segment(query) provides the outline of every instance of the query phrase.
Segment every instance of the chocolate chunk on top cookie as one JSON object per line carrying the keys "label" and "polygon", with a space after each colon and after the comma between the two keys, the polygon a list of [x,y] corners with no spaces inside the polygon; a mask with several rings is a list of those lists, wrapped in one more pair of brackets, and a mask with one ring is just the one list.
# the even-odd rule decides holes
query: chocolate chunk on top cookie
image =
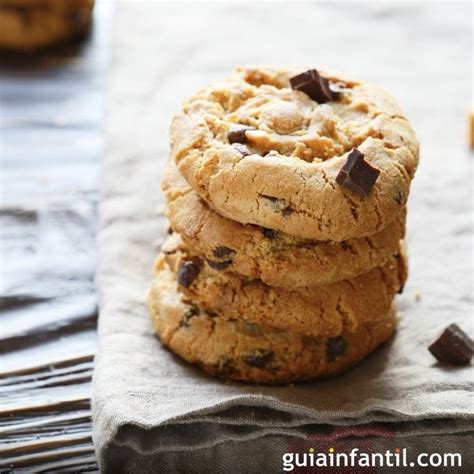
{"label": "chocolate chunk on top cookie", "polygon": [[236,143],[243,144],[247,142],[246,132],[251,130],[255,130],[255,127],[244,125],[242,124],[232,125],[228,133],[228,137],[229,143],[233,144]]}
{"label": "chocolate chunk on top cookie", "polygon": [[349,154],[345,163],[336,178],[337,183],[353,191],[362,197],[367,197],[375,183],[381,171],[371,166],[369,163],[364,160],[364,154],[357,149],[355,147]]}
{"label": "chocolate chunk on top cookie", "polygon": [[295,90],[301,91],[305,93],[314,100],[321,104],[332,100],[336,100],[339,96],[340,92],[330,88],[329,81],[320,75],[316,69],[312,69],[292,77],[290,79],[291,87]]}

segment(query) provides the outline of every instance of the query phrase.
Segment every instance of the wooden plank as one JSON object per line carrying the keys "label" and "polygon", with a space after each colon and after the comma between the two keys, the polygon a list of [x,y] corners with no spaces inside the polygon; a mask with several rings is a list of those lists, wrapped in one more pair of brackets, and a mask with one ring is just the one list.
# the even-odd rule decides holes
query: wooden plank
{"label": "wooden plank", "polygon": [[92,433],[89,429],[87,432],[75,435],[66,435],[47,437],[32,441],[11,443],[0,443],[0,456],[13,455],[39,449],[43,451],[48,449],[71,445],[74,444],[83,444],[84,442],[88,442],[92,440]]}
{"label": "wooden plank", "polygon": [[62,367],[66,367],[70,365],[77,364],[84,362],[92,361],[95,354],[91,352],[87,352],[85,353],[80,353],[69,357],[65,357],[62,359],[47,359],[36,365],[28,366],[9,371],[4,371],[0,372],[0,379],[5,377],[9,377],[15,375],[26,374],[30,374],[48,369],[53,369]]}
{"label": "wooden plank", "polygon": [[92,378],[92,370],[88,370],[72,374],[66,374],[55,377],[50,377],[45,380],[42,380],[27,382],[4,386],[0,392],[0,399],[11,395],[18,391],[30,391],[34,389],[38,389],[48,387],[61,386],[81,383],[90,382]]}
{"label": "wooden plank", "polygon": [[62,472],[76,472],[75,468],[80,467],[80,472],[99,472],[96,462],[95,454],[91,456],[86,456],[76,457],[73,459],[62,460],[45,464],[35,466],[35,471],[39,473],[53,472],[57,473]]}
{"label": "wooden plank", "polygon": [[61,397],[55,400],[49,400],[45,399],[35,403],[14,404],[8,405],[0,406],[0,417],[9,417],[16,414],[30,412],[35,412],[35,413],[55,411],[69,409],[76,409],[89,404],[90,400],[90,392],[86,390],[86,392],[71,396],[67,396]]}
{"label": "wooden plank", "polygon": [[8,425],[0,426],[0,434],[5,435],[11,433],[15,433],[19,435],[24,432],[28,432],[33,429],[48,426],[61,426],[65,424],[74,422],[76,424],[85,420],[89,421],[91,416],[90,410],[84,410],[83,412],[73,413],[74,414],[58,415],[46,416],[39,419],[36,417],[32,420],[25,419],[25,421],[18,422],[14,422]]}
{"label": "wooden plank", "polygon": [[3,377],[0,373],[0,391],[3,390],[2,386],[14,385],[32,381],[37,381],[54,377],[66,374],[73,374],[78,372],[82,372],[93,369],[93,362],[87,362],[85,363],[79,364],[56,369],[55,367],[49,368],[44,371],[37,371],[23,375],[17,375]]}
{"label": "wooden plank", "polygon": [[5,460],[0,460],[0,467],[19,467],[30,466],[35,464],[42,463],[59,459],[64,459],[73,458],[85,454],[90,455],[95,452],[91,442],[86,445],[75,447],[65,447],[60,449],[41,451],[43,452],[22,455],[16,456],[12,456]]}

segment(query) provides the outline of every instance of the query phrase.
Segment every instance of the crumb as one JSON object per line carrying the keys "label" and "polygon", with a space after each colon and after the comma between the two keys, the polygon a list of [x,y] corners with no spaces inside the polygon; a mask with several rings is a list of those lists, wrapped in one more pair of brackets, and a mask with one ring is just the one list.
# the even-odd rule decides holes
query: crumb
{"label": "crumb", "polygon": [[474,149],[474,108],[469,114],[469,122],[470,138],[469,136],[470,141],[470,145],[471,149]]}
{"label": "crumb", "polygon": [[420,290],[416,290],[414,293],[414,298],[416,302],[419,302],[421,299],[421,294]]}

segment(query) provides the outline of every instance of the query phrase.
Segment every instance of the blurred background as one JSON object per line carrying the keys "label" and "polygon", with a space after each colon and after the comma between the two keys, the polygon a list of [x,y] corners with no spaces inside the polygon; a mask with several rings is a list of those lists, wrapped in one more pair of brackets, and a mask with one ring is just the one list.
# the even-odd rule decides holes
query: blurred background
{"label": "blurred background", "polygon": [[[98,0],[94,7],[92,29],[82,37],[35,51],[3,51],[0,56],[0,142],[1,178],[0,237],[1,246],[0,349],[0,469],[18,469],[95,471],[97,467],[91,439],[90,406],[90,387],[96,341],[97,295],[94,284],[97,211],[100,194],[101,158],[106,149],[107,85],[117,61],[115,55],[125,40],[136,49],[126,61],[130,96],[145,97],[163,111],[155,121],[143,116],[123,117],[130,125],[130,134],[121,138],[125,142],[133,141],[135,152],[167,153],[169,120],[183,99],[208,82],[223,77],[238,64],[264,63],[316,64],[385,86],[398,99],[418,133],[422,148],[421,164],[410,199],[417,200],[417,187],[433,186],[433,200],[422,205],[437,206],[436,186],[448,186],[459,169],[466,169],[466,180],[472,168],[469,147],[469,112],[472,106],[472,2],[340,2],[288,3],[108,1]],[[449,264],[449,248],[445,254],[437,256],[441,279],[456,279],[456,274],[443,272]],[[314,44],[305,44],[298,40],[298,28],[314,28]],[[154,90],[142,89],[141,76],[149,70],[156,74]],[[7,30],[4,13],[14,1],[0,1],[0,37]],[[414,255],[412,260],[423,275],[423,259],[433,255]],[[449,81],[451,93],[437,93],[437,83]],[[143,143],[151,128],[155,131],[156,143]],[[468,205],[472,197],[472,193],[460,196],[460,205]],[[467,295],[472,282],[461,282],[460,292]],[[147,34],[159,37],[160,51],[155,48],[157,41],[146,42]],[[435,48],[430,39],[433,31],[440,32]],[[32,20],[23,18],[23,27],[27,33]],[[420,213],[413,213],[411,219],[424,219]],[[443,181],[439,182],[439,168],[443,169]],[[126,14],[117,15],[117,10],[126,8]]]}

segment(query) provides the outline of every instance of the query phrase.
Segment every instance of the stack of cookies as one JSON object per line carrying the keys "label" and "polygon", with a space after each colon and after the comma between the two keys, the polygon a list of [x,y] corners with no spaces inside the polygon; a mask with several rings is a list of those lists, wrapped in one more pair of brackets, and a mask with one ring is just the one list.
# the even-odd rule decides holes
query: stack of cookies
{"label": "stack of cookies", "polygon": [[242,67],[221,84],[204,89],[187,101],[171,125],[171,159],[163,181],[171,232],[157,260],[148,302],[156,333],[172,351],[211,374],[234,380],[265,383],[280,383],[328,377],[351,367],[392,336],[396,323],[394,296],[402,290],[408,273],[404,243],[407,197],[418,162],[418,144],[413,130],[394,99],[379,87],[311,69],[305,70]]}

